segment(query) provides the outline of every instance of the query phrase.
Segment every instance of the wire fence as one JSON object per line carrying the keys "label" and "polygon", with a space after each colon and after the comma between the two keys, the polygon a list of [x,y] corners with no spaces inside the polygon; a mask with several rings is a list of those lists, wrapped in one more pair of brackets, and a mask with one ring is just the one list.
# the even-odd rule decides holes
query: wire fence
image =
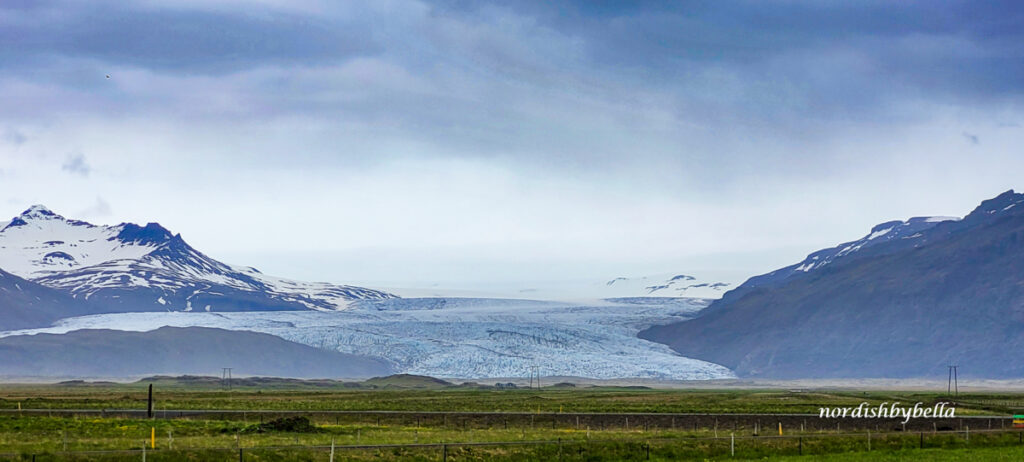
{"label": "wire fence", "polygon": [[365,460],[456,461],[511,460],[700,460],[712,458],[721,459],[753,459],[777,456],[816,455],[850,452],[891,451],[937,448],[1024,447],[1024,433],[1020,430],[967,430],[907,433],[909,432],[863,432],[797,435],[692,437],[633,439],[565,439],[522,441],[462,442],[355,445],[304,445],[240,447],[205,447],[166,449],[150,449],[141,444],[136,448],[113,450],[82,450],[36,453],[0,453],[2,460],[39,461],[142,461],[147,462],[189,460],[250,462],[293,460],[304,461]]}
{"label": "wire fence", "polygon": [[[961,430],[967,427],[979,429],[1004,429],[1012,426],[1012,417],[988,415],[958,416],[951,418],[912,419],[904,424],[901,419],[888,417],[847,419],[821,417],[817,414],[779,413],[768,414],[746,413],[674,413],[508,412],[406,411],[337,411],[315,410],[155,410],[152,416],[157,419],[203,419],[253,421],[292,416],[306,416],[321,423],[370,423],[380,425],[434,426],[448,428],[549,428],[553,430],[561,428],[626,429],[670,429],[675,430],[713,428],[724,431],[753,432],[779,424],[788,429],[799,428],[803,430],[838,431],[861,429],[879,432],[890,430],[910,431]],[[147,418],[147,411],[136,409],[0,409],[0,416],[90,417],[132,419]]]}

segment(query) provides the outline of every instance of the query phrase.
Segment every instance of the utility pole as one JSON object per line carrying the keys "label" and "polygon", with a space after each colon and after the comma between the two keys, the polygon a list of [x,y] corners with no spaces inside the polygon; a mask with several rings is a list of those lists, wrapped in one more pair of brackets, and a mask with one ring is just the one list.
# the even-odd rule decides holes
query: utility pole
{"label": "utility pole", "polygon": [[954,384],[954,395],[958,397],[958,379],[957,375],[958,371],[958,366],[954,364],[953,368]]}
{"label": "utility pole", "polygon": [[958,380],[957,373],[958,365],[949,365],[948,368],[947,395],[958,396]]}
{"label": "utility pole", "polygon": [[224,367],[226,368],[222,368],[222,386],[225,386],[230,391],[232,387],[232,368],[228,367]]}
{"label": "utility pole", "polygon": [[148,389],[148,397],[147,414],[147,418],[152,419],[153,417],[153,412],[154,408],[153,401],[153,384],[149,384]]}

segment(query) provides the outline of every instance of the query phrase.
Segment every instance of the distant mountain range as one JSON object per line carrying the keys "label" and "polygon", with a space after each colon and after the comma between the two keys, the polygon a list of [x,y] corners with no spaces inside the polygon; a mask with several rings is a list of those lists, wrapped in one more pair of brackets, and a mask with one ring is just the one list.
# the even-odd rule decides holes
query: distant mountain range
{"label": "distant mountain range", "polygon": [[498,286],[473,292],[462,293],[438,287],[427,290],[413,291],[398,289],[393,290],[403,296],[424,297],[444,297],[465,296],[505,298],[524,298],[550,300],[598,300],[612,298],[635,297],[659,297],[718,298],[731,287],[735,279],[722,278],[723,274],[697,274],[683,271],[639,275],[615,275],[573,280],[534,281],[526,285],[512,285]]}
{"label": "distant mountain range", "polygon": [[[73,315],[84,311],[101,312],[178,311],[339,310],[354,300],[394,298],[388,293],[366,288],[325,283],[306,283],[268,276],[253,268],[232,266],[215,260],[189,246],[181,237],[153,222],[144,226],[128,223],[112,226],[98,226],[82,221],[65,218],[37,204],[6,223],[0,223],[0,269],[65,294],[83,303],[75,305],[64,300],[60,303]],[[38,286],[30,285],[25,289],[42,293]],[[40,301],[39,306],[57,306]]]}
{"label": "distant mountain range", "polygon": [[710,305],[695,319],[644,330],[640,337],[668,344],[681,355],[725,365],[741,376],[788,378],[945,376],[948,364],[958,364],[963,375],[994,377],[1024,377],[1024,363],[1018,358],[1024,346],[1024,195],[1009,191],[986,201],[962,219],[916,218],[879,224],[865,238],[813,253],[802,262],[749,280]]}
{"label": "distant mountain range", "polygon": [[[984,202],[964,218],[920,217],[877,224],[863,238],[812,253],[796,264],[753,278],[727,292],[728,284],[681,273],[584,281],[571,289],[589,300],[572,302],[451,298],[400,299],[386,292],[352,286],[288,281],[213,260],[158,224],[102,226],[66,219],[38,205],[0,226],[0,375],[130,375],[157,373],[216,373],[216,368],[241,364],[250,374],[331,377],[399,372],[460,377],[518,376],[539,363],[548,374],[602,378],[633,377],[688,379],[739,377],[792,378],[943,377],[949,364],[958,364],[962,375],[993,378],[1024,378],[1024,363],[1017,358],[1024,345],[1024,195],[1009,191]],[[153,367],[138,367],[143,357],[160,359]],[[333,367],[334,374],[316,367],[317,360]],[[34,364],[47,370],[32,374]]]}
{"label": "distant mountain range", "polygon": [[669,297],[692,296],[711,296],[708,298],[715,298],[730,287],[731,283],[719,282],[709,282],[698,280],[695,276],[687,274],[670,274],[635,278],[619,277],[610,280],[605,283],[609,290],[627,290],[637,293],[631,296],[665,296]]}

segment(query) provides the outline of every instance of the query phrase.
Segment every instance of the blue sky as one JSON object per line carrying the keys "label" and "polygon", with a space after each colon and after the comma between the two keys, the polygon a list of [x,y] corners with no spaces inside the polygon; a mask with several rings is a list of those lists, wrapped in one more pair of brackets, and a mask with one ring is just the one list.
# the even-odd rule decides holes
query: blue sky
{"label": "blue sky", "polygon": [[4,2],[0,9],[0,210],[11,216],[33,203],[43,203],[63,214],[101,223],[160,221],[212,256],[287,276],[345,282],[456,286],[678,272],[741,278],[795,262],[812,250],[862,236],[874,223],[917,215],[963,215],[983,199],[1020,185],[1024,59],[1024,9],[1012,2],[834,2],[828,1],[658,2],[514,2],[513,6],[489,2],[385,0],[344,2],[245,0],[113,2],[65,0]]}

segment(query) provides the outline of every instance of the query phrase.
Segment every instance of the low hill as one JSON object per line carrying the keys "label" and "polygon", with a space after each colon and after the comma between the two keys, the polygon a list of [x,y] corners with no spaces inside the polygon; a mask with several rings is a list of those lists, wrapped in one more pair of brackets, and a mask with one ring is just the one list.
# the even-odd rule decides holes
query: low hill
{"label": "low hill", "polygon": [[425,376],[406,374],[397,374],[384,377],[375,377],[362,382],[363,386],[379,388],[413,388],[424,389],[443,388],[453,386],[454,384],[441,379]]}
{"label": "low hill", "polygon": [[234,375],[252,375],[305,378],[352,378],[377,376],[392,372],[390,365],[381,359],[322,350],[292,342],[271,335],[251,332],[195,327],[182,328],[164,327],[150,332],[131,332],[108,330],[80,330],[62,334],[39,334],[0,338],[0,375],[27,377],[124,377],[161,374],[172,375],[190,374],[219,376],[223,367],[232,367]]}

